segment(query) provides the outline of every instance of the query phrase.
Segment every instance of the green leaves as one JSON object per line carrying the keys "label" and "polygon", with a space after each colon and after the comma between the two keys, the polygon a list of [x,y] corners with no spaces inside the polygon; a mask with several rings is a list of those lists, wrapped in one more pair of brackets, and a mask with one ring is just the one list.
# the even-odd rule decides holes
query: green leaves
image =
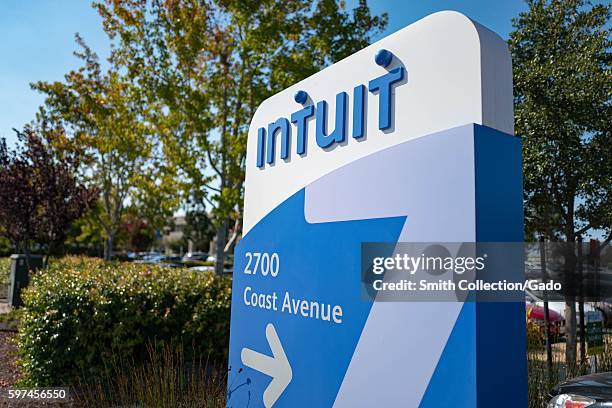
{"label": "green leaves", "polygon": [[247,134],[250,120],[259,104],[271,95],[364,47],[386,26],[387,16],[372,16],[365,0],[360,0],[354,11],[345,10],[344,3],[333,0],[279,0],[247,1],[241,0],[131,1],[123,2],[108,0],[94,4],[113,43],[108,70],[103,70],[96,54],[77,35],[82,66],[66,75],[65,80],[51,83],[39,82],[31,86],[45,95],[45,102],[39,113],[39,123],[66,130],[65,149],[82,152],[87,166],[81,177],[99,188],[101,193],[99,211],[94,212],[106,241],[105,258],[109,258],[126,205],[137,206],[149,223],[159,227],[182,204],[187,211],[209,211],[217,228],[217,265],[221,271],[225,254],[238,235],[242,213]]}
{"label": "green leaves", "polygon": [[[100,192],[100,210],[95,213],[102,228],[98,233],[107,239],[105,257],[109,260],[114,239],[121,222],[121,218],[128,202],[150,210],[146,215],[151,223],[160,227],[178,206],[180,198],[176,193],[176,173],[165,157],[166,152],[154,125],[153,107],[147,103],[145,89],[127,73],[111,58],[110,68],[104,73],[96,55],[77,35],[77,42],[83,51],[75,54],[81,58],[84,66],[67,74],[64,82],[45,83],[41,81],[31,86],[45,95],[45,104],[40,110],[38,119],[42,126],[50,126],[63,130],[67,136],[63,148],[68,151],[75,151],[83,154],[86,170],[80,175],[89,184],[96,186]],[[129,16],[131,22],[136,16]]]}
{"label": "green leaves", "polygon": [[126,2],[106,1],[95,5],[104,21],[105,29],[116,42],[112,59],[142,91],[148,109],[146,120],[153,128],[161,146],[168,167],[175,171],[187,210],[201,210],[205,208],[213,215],[217,230],[217,265],[221,270],[228,235],[235,238],[239,232],[238,226],[228,233],[229,220],[239,226],[242,215],[243,187],[248,125],[258,105],[269,96],[367,45],[371,36],[381,31],[386,26],[386,16],[371,16],[365,0],[361,0],[353,13],[344,10],[343,4],[332,0],[320,0],[314,3],[306,0],[219,0],[170,2],[159,0],[146,2]]}
{"label": "green leaves", "polygon": [[206,273],[126,263],[104,263],[100,260],[84,258],[66,258],[53,263],[50,268],[35,274],[31,285],[24,294],[25,306],[18,339],[25,384],[38,386],[68,384],[76,378],[93,378],[106,374],[105,358],[113,355],[132,356],[137,360],[146,356],[146,347],[149,342],[181,344],[197,357],[213,361],[225,359],[228,345],[231,279]]}
{"label": "green leaves", "polygon": [[510,44],[513,57],[516,133],[523,138],[525,197],[527,212],[527,229],[530,234],[543,234],[552,240],[565,239],[573,241],[579,233],[596,229],[610,233],[612,229],[612,176],[610,148],[612,141],[610,126],[612,119],[611,103],[612,85],[609,20],[612,6],[591,5],[581,0],[529,0],[529,12],[522,13],[514,21],[515,31],[510,34]]}

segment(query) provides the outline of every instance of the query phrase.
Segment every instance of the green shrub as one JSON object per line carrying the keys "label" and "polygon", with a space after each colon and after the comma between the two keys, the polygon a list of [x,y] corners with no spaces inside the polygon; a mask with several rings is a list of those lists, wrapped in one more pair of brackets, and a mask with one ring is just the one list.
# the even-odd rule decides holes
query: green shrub
{"label": "green shrub", "polygon": [[50,268],[34,274],[30,287],[24,293],[24,307],[18,339],[23,385],[70,385],[77,378],[84,379],[110,375],[106,362],[113,356],[119,355],[137,361],[146,359],[146,345],[152,343],[160,345],[171,344],[189,351],[188,359],[204,358],[220,362],[227,358],[231,289],[231,280],[226,277],[217,277],[213,274],[130,263],[105,263],[99,260],[84,258],[66,258],[52,264]]}

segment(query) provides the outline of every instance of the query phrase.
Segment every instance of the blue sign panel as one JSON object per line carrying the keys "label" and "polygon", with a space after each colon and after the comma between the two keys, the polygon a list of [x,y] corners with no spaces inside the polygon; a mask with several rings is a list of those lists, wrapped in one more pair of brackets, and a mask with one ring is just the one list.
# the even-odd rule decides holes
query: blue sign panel
{"label": "blue sign panel", "polygon": [[[230,406],[245,406],[250,394],[259,399],[254,406],[261,404],[261,396],[269,386],[271,377],[282,377],[290,379],[286,390],[274,394],[267,402],[270,407],[281,396],[284,406],[300,406],[307,400],[310,406],[331,406],[349,363],[370,308],[371,304],[360,300],[360,245],[364,240],[397,241],[403,225],[401,217],[384,219],[315,224],[308,224],[304,218],[304,190],[289,199],[258,224],[241,242],[235,256],[234,292],[232,297],[233,313],[231,337],[232,344],[241,344],[243,349],[232,349],[231,368],[231,381],[242,382],[250,380],[247,386],[230,391]],[[269,363],[275,368],[262,375],[265,362],[244,357],[252,354],[251,350],[273,357],[277,361]],[[238,375],[234,371],[251,367]],[[276,345],[280,352],[273,353]],[[288,370],[283,364],[291,365]]]}
{"label": "blue sign panel", "polygon": [[[475,407],[478,396],[483,399],[496,377],[478,377],[491,369],[478,353],[506,363],[506,371],[516,373],[518,385],[524,373],[524,349],[516,339],[521,336],[524,310],[522,304],[428,304],[424,311],[415,305],[383,304],[389,307],[411,307],[416,316],[399,314],[399,320],[385,320],[390,315],[373,312],[373,302],[362,295],[360,253],[362,242],[397,242],[410,236],[410,214],[421,217],[412,204],[430,188],[445,190],[450,194],[474,184],[476,220],[483,219],[483,226],[476,229],[480,239],[518,241],[522,240],[522,209],[520,200],[511,199],[521,189],[520,168],[520,141],[512,136],[473,124],[420,138],[368,156],[329,174],[291,196],[256,224],[240,242],[235,252],[228,392],[228,406],[305,407],[372,406],[352,397],[354,384],[376,396],[376,376],[381,367],[366,361],[368,355],[402,359],[411,354],[429,355],[427,362],[412,358],[412,366],[405,366],[393,373],[399,386],[411,371],[422,372],[424,388],[407,383],[401,391],[420,392],[418,407]],[[435,338],[428,346],[440,345],[437,352],[411,347],[425,347],[422,343],[411,343],[418,331],[437,324],[430,332]],[[494,406],[521,406],[526,394],[519,392]],[[389,325],[375,346],[366,345],[367,336],[376,336],[377,325]],[[435,184],[416,186],[408,176],[416,171]],[[368,217],[368,211],[386,209],[396,216]],[[390,401],[380,396],[381,406],[404,406],[394,397]],[[497,348],[505,344],[509,350],[499,357]],[[435,169],[442,163],[450,163],[447,172]],[[366,355],[356,354],[361,339]],[[463,397],[458,402],[449,390],[454,390]],[[505,217],[494,222],[489,217],[497,217],[502,212]],[[506,329],[497,327],[499,319],[504,321]],[[356,356],[365,363],[363,369],[355,360]],[[495,320],[484,325],[484,316]],[[405,346],[396,349],[398,338]],[[441,208],[453,201],[450,196]],[[491,335],[491,323],[497,326]],[[387,366],[392,372],[398,368]],[[352,211],[356,216],[345,216]]]}

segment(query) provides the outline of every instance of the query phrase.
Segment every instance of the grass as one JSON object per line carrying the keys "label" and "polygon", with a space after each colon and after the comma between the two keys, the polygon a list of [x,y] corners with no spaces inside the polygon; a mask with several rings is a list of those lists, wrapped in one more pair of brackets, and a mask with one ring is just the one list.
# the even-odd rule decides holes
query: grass
{"label": "grass", "polygon": [[117,355],[109,363],[112,377],[90,381],[78,381],[73,394],[76,406],[83,407],[95,406],[100,407],[135,407],[220,408],[226,406],[226,367],[214,367],[204,360],[186,363],[182,348],[168,345],[162,346],[151,344],[147,346],[148,356],[145,362],[136,364],[132,359]]}
{"label": "grass", "polygon": [[[201,361],[194,363],[185,363],[183,351],[166,345],[162,347],[148,346],[148,357],[145,364],[134,364],[132,360],[117,357],[110,362],[113,374],[112,378],[86,383],[78,383],[77,406],[121,407],[194,407],[214,408],[226,406],[226,367],[210,367]],[[561,353],[554,353],[552,370],[547,370],[543,348],[534,348],[527,354],[528,368],[528,408],[543,408],[549,400],[549,391],[559,382],[564,380],[565,371]],[[612,336],[608,336],[604,353],[598,355],[598,372],[612,371]],[[591,368],[587,365],[581,365],[579,375],[586,374]]]}
{"label": "grass", "polygon": [[[168,346],[160,347],[148,346],[149,351],[146,363],[137,365],[125,358],[117,358],[110,362],[113,374],[112,378],[86,383],[78,383],[77,389],[76,406],[86,407],[90,406],[107,407],[179,407],[189,408],[193,407],[214,408],[226,406],[226,367],[211,368],[201,361],[194,363],[185,363],[182,350]],[[542,349],[533,349],[528,354],[528,408],[543,408],[549,400],[548,393],[556,384],[564,379],[564,366],[558,353],[554,356],[552,370],[547,369]],[[603,354],[598,356],[598,371],[612,371],[612,336],[610,336]],[[587,364],[580,368],[580,375],[590,372]]]}
{"label": "grass", "polygon": [[528,408],[543,408],[549,400],[549,392],[555,385],[561,381],[563,366],[560,361],[553,360],[552,370],[549,372],[546,365],[546,361],[541,358],[541,353],[533,351],[528,353],[527,359],[528,373]]}

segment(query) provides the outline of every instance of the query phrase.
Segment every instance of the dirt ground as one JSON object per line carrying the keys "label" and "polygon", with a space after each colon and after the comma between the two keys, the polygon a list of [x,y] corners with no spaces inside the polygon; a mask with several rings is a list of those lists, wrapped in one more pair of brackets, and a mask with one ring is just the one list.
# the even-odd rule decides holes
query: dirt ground
{"label": "dirt ground", "polygon": [[17,347],[14,342],[16,334],[15,332],[0,331],[0,388],[13,386],[19,376],[19,371],[16,364],[17,352]]}

